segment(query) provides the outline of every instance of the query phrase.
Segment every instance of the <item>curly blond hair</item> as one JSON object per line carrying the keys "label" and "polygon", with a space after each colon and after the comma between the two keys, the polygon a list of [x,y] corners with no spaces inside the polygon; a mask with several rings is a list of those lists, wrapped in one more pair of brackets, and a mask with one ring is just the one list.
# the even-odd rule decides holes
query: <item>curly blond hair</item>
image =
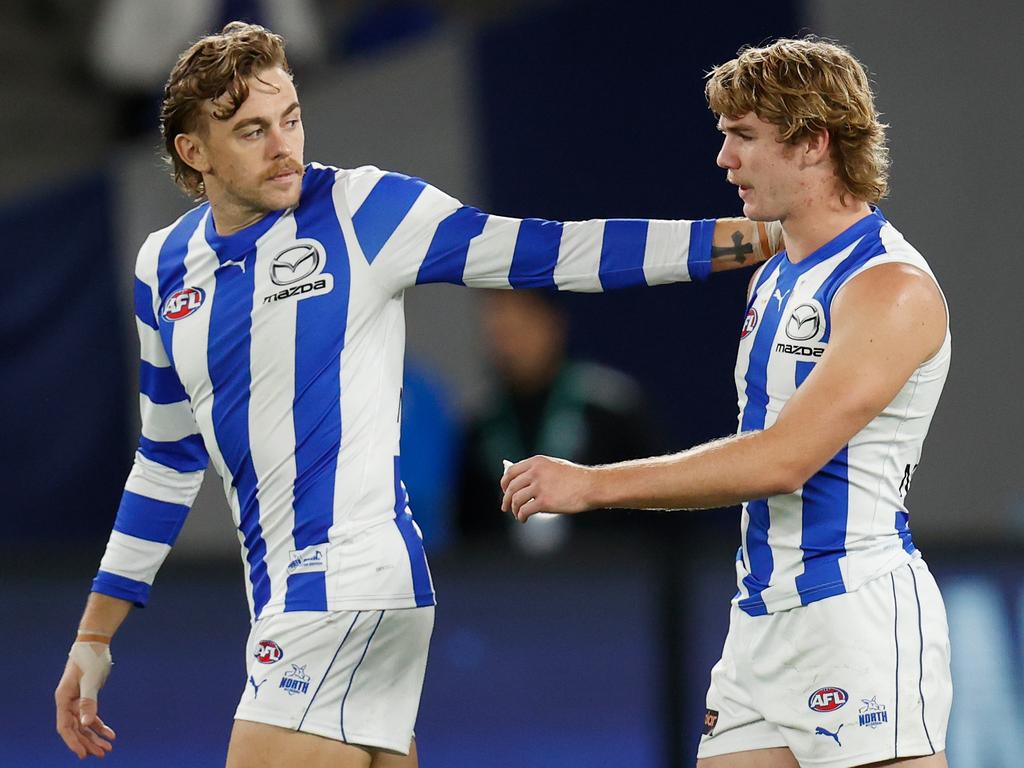
{"label": "curly blond hair", "polygon": [[738,52],[737,58],[716,67],[708,73],[705,91],[710,109],[716,114],[735,119],[752,112],[759,118],[778,127],[782,141],[793,143],[823,130],[829,132],[831,152],[842,187],[841,198],[844,202],[847,193],[857,200],[875,204],[887,194],[889,160],[885,137],[886,125],[880,122],[865,68],[847,49],[833,42],[812,38],[799,39],[780,39],[764,48],[745,47]]}
{"label": "curly blond hair", "polygon": [[171,72],[165,86],[160,118],[161,131],[168,163],[175,183],[191,197],[198,200],[206,197],[201,174],[181,160],[174,145],[174,139],[178,134],[204,130],[205,124],[201,119],[203,102],[227,95],[226,104],[212,114],[215,119],[226,120],[235,114],[250,93],[246,79],[265,69],[279,66],[290,74],[282,37],[258,25],[232,21],[218,33],[200,39],[181,54]]}

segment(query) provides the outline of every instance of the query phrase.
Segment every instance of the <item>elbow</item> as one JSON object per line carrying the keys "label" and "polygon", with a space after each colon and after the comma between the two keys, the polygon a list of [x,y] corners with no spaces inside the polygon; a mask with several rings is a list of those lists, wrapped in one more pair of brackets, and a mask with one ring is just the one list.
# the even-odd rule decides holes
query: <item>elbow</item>
{"label": "elbow", "polygon": [[804,467],[794,464],[781,464],[774,468],[768,480],[768,487],[766,496],[785,495],[793,494],[800,490],[813,473],[813,471],[807,471]]}

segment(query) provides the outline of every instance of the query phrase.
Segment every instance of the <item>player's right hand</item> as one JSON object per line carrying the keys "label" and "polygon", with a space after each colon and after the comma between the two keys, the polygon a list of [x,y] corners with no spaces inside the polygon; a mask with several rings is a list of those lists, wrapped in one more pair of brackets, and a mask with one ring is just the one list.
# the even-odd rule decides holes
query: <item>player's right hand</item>
{"label": "player's right hand", "polygon": [[55,691],[56,715],[56,730],[70,750],[82,759],[89,755],[102,758],[114,748],[110,742],[116,738],[116,733],[99,718],[97,697],[98,691],[105,681],[111,667],[109,648],[106,643],[90,642],[76,642],[73,646],[62,677]]}

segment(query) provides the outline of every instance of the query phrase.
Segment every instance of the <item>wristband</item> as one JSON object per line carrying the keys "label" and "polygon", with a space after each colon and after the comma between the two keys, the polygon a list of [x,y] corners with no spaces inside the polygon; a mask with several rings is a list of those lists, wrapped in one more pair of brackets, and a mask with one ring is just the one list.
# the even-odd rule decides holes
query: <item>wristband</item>
{"label": "wristband", "polygon": [[79,628],[76,634],[80,636],[83,635],[99,637],[110,639],[112,638],[112,634],[103,632],[86,629]]}
{"label": "wristband", "polygon": [[759,262],[769,259],[785,247],[781,223],[776,221],[768,222],[755,222],[756,237],[754,239],[755,256]]}
{"label": "wristband", "polygon": [[96,700],[98,692],[105,682],[110,672],[112,665],[112,659],[108,644],[96,642],[81,642],[77,641],[70,647],[69,658],[82,672],[79,684],[81,698]]}

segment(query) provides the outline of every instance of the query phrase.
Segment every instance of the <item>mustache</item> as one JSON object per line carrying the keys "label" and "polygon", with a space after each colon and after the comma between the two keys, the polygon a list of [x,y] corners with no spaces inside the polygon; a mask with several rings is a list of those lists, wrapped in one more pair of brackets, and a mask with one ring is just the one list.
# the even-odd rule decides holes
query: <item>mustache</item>
{"label": "mustache", "polygon": [[277,166],[268,174],[268,178],[272,178],[283,173],[290,172],[296,172],[300,177],[304,175],[304,166],[298,162],[292,161],[281,164]]}

